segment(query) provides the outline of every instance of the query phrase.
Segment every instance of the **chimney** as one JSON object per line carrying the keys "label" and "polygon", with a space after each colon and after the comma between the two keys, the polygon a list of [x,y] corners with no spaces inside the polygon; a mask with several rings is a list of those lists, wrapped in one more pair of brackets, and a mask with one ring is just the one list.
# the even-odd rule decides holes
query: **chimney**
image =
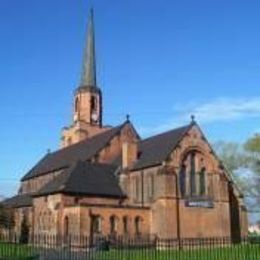
{"label": "chimney", "polygon": [[138,146],[136,141],[125,141],[122,146],[122,165],[123,169],[131,167],[136,160],[137,160],[138,154]]}

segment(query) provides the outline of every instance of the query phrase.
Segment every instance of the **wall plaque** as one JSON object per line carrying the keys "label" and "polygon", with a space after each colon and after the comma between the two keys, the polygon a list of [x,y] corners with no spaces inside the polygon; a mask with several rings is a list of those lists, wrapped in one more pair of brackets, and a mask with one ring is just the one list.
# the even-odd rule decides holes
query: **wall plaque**
{"label": "wall plaque", "polygon": [[194,199],[190,199],[185,201],[185,206],[188,207],[193,207],[208,208],[213,208],[214,206],[214,204],[212,200],[202,200]]}

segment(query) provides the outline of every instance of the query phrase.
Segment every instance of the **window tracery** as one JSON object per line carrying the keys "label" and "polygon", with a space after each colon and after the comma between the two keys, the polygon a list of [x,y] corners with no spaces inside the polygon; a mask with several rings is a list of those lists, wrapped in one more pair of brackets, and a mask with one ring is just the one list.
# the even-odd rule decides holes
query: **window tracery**
{"label": "window tracery", "polygon": [[182,160],[179,174],[179,178],[180,192],[182,196],[205,196],[207,193],[207,188],[208,188],[206,184],[207,177],[207,173],[208,169],[206,168],[204,155],[199,151],[195,150],[192,150],[187,153]]}

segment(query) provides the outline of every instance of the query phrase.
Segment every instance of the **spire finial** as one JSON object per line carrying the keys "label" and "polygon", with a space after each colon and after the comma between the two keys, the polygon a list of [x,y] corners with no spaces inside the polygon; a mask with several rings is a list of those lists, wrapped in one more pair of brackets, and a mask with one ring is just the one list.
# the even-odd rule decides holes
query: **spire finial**
{"label": "spire finial", "polygon": [[95,44],[94,23],[94,12],[92,7],[90,10],[89,22],[88,23],[87,42],[85,48],[83,59],[83,63],[81,79],[80,85],[82,86],[86,86],[95,87],[96,85],[96,70],[95,49]]}
{"label": "spire finial", "polygon": [[130,115],[128,114],[126,114],[126,121],[129,122],[130,120]]}

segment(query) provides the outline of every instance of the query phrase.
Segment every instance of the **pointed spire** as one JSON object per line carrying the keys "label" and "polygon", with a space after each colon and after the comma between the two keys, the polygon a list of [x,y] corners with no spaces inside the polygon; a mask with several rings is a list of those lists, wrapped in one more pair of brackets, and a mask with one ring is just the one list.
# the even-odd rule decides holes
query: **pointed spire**
{"label": "pointed spire", "polygon": [[96,67],[95,52],[94,21],[93,9],[91,7],[88,26],[87,41],[85,48],[83,59],[83,63],[80,86],[85,86],[96,87]]}

